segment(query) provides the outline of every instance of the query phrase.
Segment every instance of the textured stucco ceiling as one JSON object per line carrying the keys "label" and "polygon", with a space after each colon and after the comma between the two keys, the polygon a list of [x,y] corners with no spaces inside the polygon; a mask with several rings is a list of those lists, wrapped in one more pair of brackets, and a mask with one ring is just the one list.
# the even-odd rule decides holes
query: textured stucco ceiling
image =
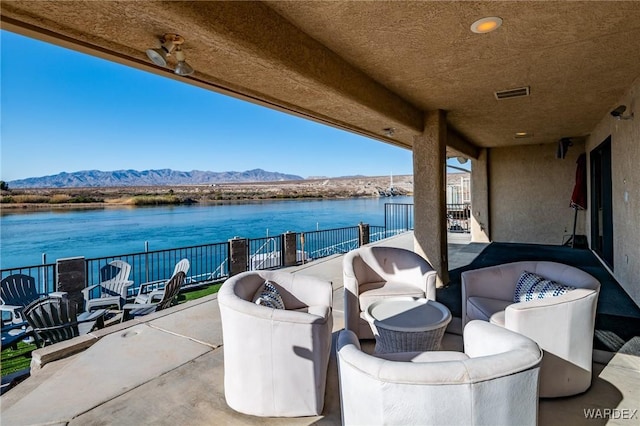
{"label": "textured stucco ceiling", "polygon": [[[450,128],[472,144],[482,147],[554,142],[563,137],[583,136],[590,132],[640,74],[640,1],[575,2],[448,2],[288,1],[246,2],[68,1],[2,1],[3,28],[42,39],[294,113],[406,147],[412,146],[414,136],[422,131],[424,110],[445,109]],[[166,32],[176,32],[187,38],[184,47],[188,62],[197,70],[192,77],[182,78],[151,64],[144,53],[147,48],[158,46],[157,37]],[[473,21],[484,16],[501,16],[504,25],[493,33],[478,35],[468,30]],[[530,97],[496,101],[494,91],[530,85]],[[532,138],[514,139],[515,132],[533,132]],[[385,127],[397,128],[393,138],[383,136]]]}

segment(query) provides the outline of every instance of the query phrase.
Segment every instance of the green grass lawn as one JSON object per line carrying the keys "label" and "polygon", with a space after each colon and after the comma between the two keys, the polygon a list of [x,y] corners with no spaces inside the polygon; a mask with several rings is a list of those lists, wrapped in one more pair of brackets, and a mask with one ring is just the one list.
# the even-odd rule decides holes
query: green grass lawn
{"label": "green grass lawn", "polygon": [[[19,342],[16,350],[9,348],[3,348],[1,352],[1,376],[5,376],[14,372],[29,368],[31,359],[30,352],[36,349],[35,344],[28,344],[23,342]],[[216,293],[219,289],[222,283],[213,284],[193,290],[183,292],[178,295],[177,302],[179,304],[183,303]]]}
{"label": "green grass lawn", "polygon": [[0,360],[1,364],[1,375],[4,376],[29,367],[31,359],[31,351],[36,349],[36,344],[28,344],[20,341],[17,345],[17,349],[8,348],[1,351],[1,356]]}
{"label": "green grass lawn", "polygon": [[178,295],[178,304],[193,300],[210,295],[211,294],[217,293],[222,284],[223,283],[217,283],[215,284],[211,284],[207,286],[199,288],[195,290],[187,291],[183,292]]}

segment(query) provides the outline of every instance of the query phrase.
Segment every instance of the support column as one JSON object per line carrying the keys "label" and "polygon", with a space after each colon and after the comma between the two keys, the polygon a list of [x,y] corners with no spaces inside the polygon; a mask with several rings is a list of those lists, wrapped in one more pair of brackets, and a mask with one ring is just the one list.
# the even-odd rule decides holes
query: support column
{"label": "support column", "polygon": [[359,247],[361,247],[367,244],[369,244],[370,240],[370,229],[369,224],[365,224],[361,222],[360,222],[358,226],[359,232]]}
{"label": "support column", "polygon": [[74,257],[72,258],[57,259],[56,264],[56,291],[61,292],[66,292],[68,299],[76,303],[81,312],[84,302],[82,291],[87,286],[86,277],[85,257]]}
{"label": "support column", "polygon": [[248,261],[248,239],[236,237],[229,240],[229,276],[233,276],[239,273],[247,271]]}
{"label": "support column", "polygon": [[490,242],[490,222],[489,175],[489,153],[487,149],[482,149],[477,159],[471,159],[471,207],[472,211],[471,220],[471,242]]}
{"label": "support column", "polygon": [[441,110],[426,112],[424,134],[415,137],[413,150],[414,188],[414,248],[415,252],[425,257],[437,272],[437,287],[449,282],[446,217],[446,154],[447,130],[445,112]]}
{"label": "support column", "polygon": [[283,254],[282,258],[283,262],[282,266],[292,266],[297,264],[297,234],[289,231],[282,235],[281,249]]}

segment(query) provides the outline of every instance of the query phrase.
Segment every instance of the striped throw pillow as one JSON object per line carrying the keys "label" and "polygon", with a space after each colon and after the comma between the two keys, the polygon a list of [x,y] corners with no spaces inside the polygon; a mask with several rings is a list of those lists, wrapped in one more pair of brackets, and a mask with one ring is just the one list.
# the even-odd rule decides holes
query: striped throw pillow
{"label": "striped throw pillow", "polygon": [[523,302],[550,297],[560,296],[570,291],[575,289],[575,287],[564,285],[544,278],[534,273],[524,271],[520,277],[516,286],[514,294],[514,302]]}
{"label": "striped throw pillow", "polygon": [[254,295],[253,300],[256,304],[275,309],[285,309],[285,306],[283,300],[276,287],[272,282],[267,280],[260,286]]}

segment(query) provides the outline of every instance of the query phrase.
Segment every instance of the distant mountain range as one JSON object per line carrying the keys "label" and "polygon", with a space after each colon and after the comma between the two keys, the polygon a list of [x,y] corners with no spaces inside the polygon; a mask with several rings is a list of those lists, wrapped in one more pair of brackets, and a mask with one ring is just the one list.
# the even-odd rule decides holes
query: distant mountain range
{"label": "distant mountain range", "polygon": [[190,172],[176,171],[169,169],[161,169],[159,170],[146,170],[142,171],[132,170],[103,171],[95,170],[81,171],[70,173],[63,172],[55,175],[22,179],[7,182],[10,188],[55,188],[78,187],[106,187],[184,185],[254,182],[265,182],[299,180],[304,180],[301,176],[266,171],[261,169],[257,169],[240,172],[231,171],[223,172],[199,171],[195,170]]}

